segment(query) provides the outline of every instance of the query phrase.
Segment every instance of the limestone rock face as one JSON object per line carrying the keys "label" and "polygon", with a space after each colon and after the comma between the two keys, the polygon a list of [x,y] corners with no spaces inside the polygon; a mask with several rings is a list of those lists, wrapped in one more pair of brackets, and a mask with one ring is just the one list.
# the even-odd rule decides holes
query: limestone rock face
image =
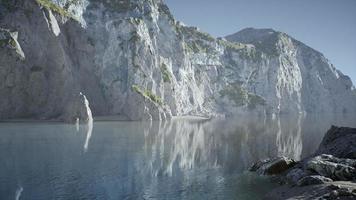
{"label": "limestone rock face", "polygon": [[0,28],[0,48],[7,48],[9,52],[10,51],[12,50],[16,53],[15,57],[16,56],[23,60],[24,58],[25,60],[25,56],[19,43],[18,42],[18,32],[11,32],[8,30]]}
{"label": "limestone rock face", "polygon": [[334,67],[322,54],[289,36],[283,33],[277,32],[271,29],[259,29],[247,28],[235,34],[226,37],[227,40],[233,42],[240,42],[244,44],[253,44],[253,50],[258,54],[262,54],[262,68],[255,68],[256,72],[247,77],[249,87],[254,89],[255,93],[265,98],[268,104],[282,112],[332,113],[338,113],[355,112],[355,90],[350,79]]}
{"label": "limestone rock face", "polygon": [[345,158],[356,159],[356,128],[338,127],[332,126],[326,134],[321,143],[316,153],[317,154],[330,154],[340,158]]}
{"label": "limestone rock face", "polygon": [[92,117],[91,108],[90,110],[89,102],[87,98],[84,94],[80,93],[79,94],[74,96],[66,109],[65,108],[65,112],[61,117],[61,119],[66,122],[71,123],[77,122],[78,119],[79,121],[80,122],[87,123]]}
{"label": "limestone rock face", "polygon": [[[85,93],[91,104],[93,114],[97,116],[123,115],[132,120],[161,120],[168,119],[172,116],[193,115],[207,116],[228,115],[244,112],[255,112],[263,114],[318,112],[331,112],[335,113],[356,112],[356,93],[351,80],[333,67],[322,54],[297,41],[286,34],[272,30],[247,29],[228,37],[216,39],[194,27],[188,27],[175,20],[168,8],[161,0],[75,0],[34,0],[24,1],[0,1],[0,29],[13,33],[18,33],[18,37],[12,36],[16,44],[16,49],[0,46],[0,119],[19,118],[50,119],[62,117],[74,96],[81,92]],[[140,88],[140,94],[133,88]]]}

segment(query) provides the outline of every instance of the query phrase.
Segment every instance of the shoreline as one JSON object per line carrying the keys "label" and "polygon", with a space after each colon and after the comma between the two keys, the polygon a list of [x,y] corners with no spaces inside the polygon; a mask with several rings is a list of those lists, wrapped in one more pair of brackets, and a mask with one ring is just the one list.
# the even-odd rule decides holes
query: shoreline
{"label": "shoreline", "polygon": [[[68,123],[62,120],[56,119],[24,119],[18,118],[20,119],[12,119],[0,120],[0,124],[5,123],[49,123],[68,124],[75,124],[73,123]],[[140,121],[128,120],[127,117],[119,115],[116,115],[112,116],[100,116],[94,117],[94,122],[146,122],[144,121]],[[187,115],[183,116],[173,116],[171,120],[184,120],[203,121],[209,121],[213,119],[215,117],[210,117],[194,115]]]}
{"label": "shoreline", "polygon": [[332,126],[324,136],[316,152],[308,157],[298,161],[283,156],[270,159],[261,160],[253,164],[249,170],[261,176],[268,176],[279,182],[280,186],[265,195],[265,199],[277,200],[290,199],[346,199],[356,199],[356,128],[342,127]]}

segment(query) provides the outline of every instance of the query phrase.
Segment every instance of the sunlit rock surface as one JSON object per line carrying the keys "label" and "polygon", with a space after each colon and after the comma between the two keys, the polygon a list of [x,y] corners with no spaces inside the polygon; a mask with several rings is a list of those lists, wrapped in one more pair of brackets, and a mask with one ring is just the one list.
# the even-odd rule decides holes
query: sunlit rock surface
{"label": "sunlit rock surface", "polygon": [[[210,116],[229,115],[253,111],[262,114],[299,113],[341,113],[356,112],[356,92],[350,79],[339,71],[320,53],[285,34],[269,29],[246,29],[225,38],[216,39],[194,27],[187,27],[174,19],[166,5],[160,0],[130,0],[108,1],[78,0],[74,1],[60,0],[28,0],[0,4],[0,28],[18,32],[17,46],[22,48],[26,59],[18,59],[17,55],[11,54],[12,49],[1,46],[0,65],[0,119],[19,118],[55,119],[63,115],[73,96],[81,91],[85,94],[90,102],[94,116],[120,115],[132,120],[163,120],[175,116],[189,115]],[[281,144],[280,153],[288,152],[288,144]]]}

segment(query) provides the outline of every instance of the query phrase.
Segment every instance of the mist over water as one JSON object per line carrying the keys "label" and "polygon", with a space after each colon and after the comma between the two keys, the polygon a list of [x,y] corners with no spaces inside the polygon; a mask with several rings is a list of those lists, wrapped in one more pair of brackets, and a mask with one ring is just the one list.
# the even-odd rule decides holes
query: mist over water
{"label": "mist over water", "polygon": [[[316,150],[324,134],[332,125],[356,127],[355,116],[310,115],[306,116],[279,116],[273,119],[253,116],[243,116],[228,120],[201,121],[189,119],[176,119],[169,122],[94,122],[88,140],[88,129],[81,125],[78,133],[76,126],[63,124],[4,123],[0,124],[0,181],[0,199],[14,199],[15,194],[20,195],[20,199],[180,199],[258,199],[277,185],[266,179],[247,172],[248,167],[254,162],[261,159],[281,155],[290,157],[298,160],[311,154]],[[20,192],[18,182],[24,190]]]}

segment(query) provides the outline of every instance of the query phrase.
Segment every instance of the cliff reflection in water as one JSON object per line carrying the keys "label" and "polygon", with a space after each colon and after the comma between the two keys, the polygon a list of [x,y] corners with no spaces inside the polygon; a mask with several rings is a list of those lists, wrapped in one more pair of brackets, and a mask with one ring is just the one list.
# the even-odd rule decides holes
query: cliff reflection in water
{"label": "cliff reflection in water", "polygon": [[[282,116],[275,118],[248,116],[232,119],[218,119],[207,121],[176,119],[169,122],[94,122],[92,129],[80,128],[79,133],[74,125],[58,124],[0,124],[0,158],[5,164],[0,166],[0,199],[13,199],[15,194],[25,199],[74,199],[210,199],[259,199],[274,186],[265,179],[245,172],[253,162],[269,157],[286,156],[298,159],[308,156],[315,151],[325,133],[332,125],[356,127],[355,116],[327,116],[309,115],[307,116]],[[19,190],[19,183],[24,190]]]}
{"label": "cliff reflection in water", "polygon": [[228,171],[241,171],[248,168],[252,163],[262,158],[277,156],[286,156],[299,160],[302,155],[303,145],[302,132],[304,116],[293,116],[275,118],[275,119],[255,117],[247,117],[237,118],[233,120],[216,120],[205,122],[193,122],[185,120],[174,120],[170,122],[162,123],[156,123],[148,125],[145,137],[145,151],[149,164],[150,169],[154,175],[165,174],[170,176],[176,171],[180,171],[197,167],[212,168],[221,167]]}
{"label": "cliff reflection in water", "polygon": [[286,156],[298,160],[313,153],[318,146],[323,136],[328,129],[333,124],[348,126],[355,124],[352,117],[340,116],[323,116],[322,120],[319,116],[315,115],[303,116],[305,115],[283,116],[283,115],[274,119],[254,116],[237,118],[230,120],[216,120],[205,122],[193,122],[185,120],[174,120],[170,122],[151,124],[147,127],[147,131],[145,135],[145,151],[149,160],[151,169],[154,175],[162,174],[171,175],[176,171],[191,169],[196,167],[213,168],[220,167],[228,171],[241,171],[246,169],[255,161],[265,158],[279,156]]}

